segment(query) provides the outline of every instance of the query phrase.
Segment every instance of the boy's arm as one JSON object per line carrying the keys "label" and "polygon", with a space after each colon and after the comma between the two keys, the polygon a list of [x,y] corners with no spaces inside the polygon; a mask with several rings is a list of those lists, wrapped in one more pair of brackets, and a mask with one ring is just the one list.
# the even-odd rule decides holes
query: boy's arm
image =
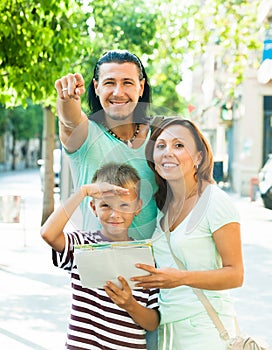
{"label": "boy's arm", "polygon": [[134,320],[139,325],[146,330],[150,331],[154,331],[158,326],[160,321],[159,313],[158,309],[154,309],[148,308],[143,306],[134,299],[129,308],[127,309],[126,310]]}
{"label": "boy's arm", "polygon": [[122,284],[122,289],[118,288],[115,284],[109,281],[105,287],[105,290],[113,302],[121,308],[125,309],[137,324],[138,324],[144,329],[151,331],[155,330],[159,326],[160,318],[158,310],[149,308],[143,306],[133,297],[132,292],[128,284],[124,278],[120,276],[118,279]]}
{"label": "boy's arm", "polygon": [[62,205],[52,213],[44,224],[41,228],[41,236],[52,248],[58,252],[62,252],[64,250],[65,246],[64,228],[70,218],[78,206],[85,197],[80,189],[75,193]]}
{"label": "boy's arm", "polygon": [[62,205],[52,213],[44,224],[41,229],[41,235],[44,240],[55,250],[59,252],[63,252],[65,245],[64,230],[65,226],[72,215],[83,199],[87,196],[98,198],[109,196],[118,195],[124,195],[128,193],[128,189],[127,189],[107,183],[92,183],[94,184],[84,185],[76,192]]}

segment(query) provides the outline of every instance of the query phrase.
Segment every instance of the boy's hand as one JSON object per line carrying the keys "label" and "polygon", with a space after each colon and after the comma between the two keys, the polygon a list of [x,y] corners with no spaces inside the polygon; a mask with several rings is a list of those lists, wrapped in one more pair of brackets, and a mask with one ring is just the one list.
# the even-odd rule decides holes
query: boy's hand
{"label": "boy's hand", "polygon": [[131,288],[129,286],[127,282],[123,277],[119,276],[118,279],[121,283],[122,285],[122,289],[118,288],[115,284],[109,281],[108,281],[106,286],[104,287],[106,292],[113,302],[121,308],[126,310],[127,312],[131,308],[135,300],[132,294]]}
{"label": "boy's hand", "polygon": [[96,198],[102,198],[108,196],[114,196],[118,195],[120,196],[129,194],[129,190],[125,188],[107,183],[108,182],[103,182],[105,183],[97,183],[86,185],[81,186],[81,191],[84,197],[88,196]]}

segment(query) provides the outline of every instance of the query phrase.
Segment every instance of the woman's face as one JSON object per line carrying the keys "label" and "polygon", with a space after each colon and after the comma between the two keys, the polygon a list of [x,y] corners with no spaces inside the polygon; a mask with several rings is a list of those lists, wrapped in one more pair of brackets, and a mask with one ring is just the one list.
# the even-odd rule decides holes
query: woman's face
{"label": "woman's face", "polygon": [[199,164],[201,160],[200,152],[197,151],[194,139],[190,131],[186,127],[176,124],[165,128],[156,140],[153,155],[156,170],[161,177],[168,181],[194,177],[195,171],[195,165]]}

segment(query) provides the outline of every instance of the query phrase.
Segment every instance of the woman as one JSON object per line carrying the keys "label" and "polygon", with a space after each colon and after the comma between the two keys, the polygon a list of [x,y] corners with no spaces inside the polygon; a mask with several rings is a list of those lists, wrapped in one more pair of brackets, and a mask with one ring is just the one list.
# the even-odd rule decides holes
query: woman
{"label": "woman", "polygon": [[[206,295],[220,317],[224,325],[231,335],[235,334],[234,308],[227,289],[241,286],[243,282],[243,266],[241,246],[239,216],[228,195],[215,184],[212,176],[213,164],[213,156],[209,145],[197,127],[191,121],[178,118],[167,118],[162,121],[152,134],[146,148],[146,156],[150,167],[154,172],[158,186],[155,198],[160,212],[154,236],[154,251],[157,268],[139,264],[138,267],[150,272],[149,276],[132,278],[143,288],[160,287],[160,301],[161,324],[159,330],[159,349],[176,350],[223,350],[226,346],[203,306],[191,288],[203,289]],[[170,232],[170,243],[174,254],[185,265],[186,270],[179,269],[170,251],[165,232],[168,228]]]}

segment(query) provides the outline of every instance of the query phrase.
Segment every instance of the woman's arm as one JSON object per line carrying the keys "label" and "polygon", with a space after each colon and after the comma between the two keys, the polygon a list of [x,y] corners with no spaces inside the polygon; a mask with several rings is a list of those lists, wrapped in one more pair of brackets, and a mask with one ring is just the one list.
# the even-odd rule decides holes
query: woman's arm
{"label": "woman's arm", "polygon": [[240,231],[240,223],[230,223],[223,226],[212,234],[218,251],[222,260],[222,268],[213,270],[203,271],[194,271],[180,270],[172,268],[165,268],[157,269],[150,266],[140,264],[136,266],[149,272],[152,275],[146,276],[136,277],[131,280],[138,281],[137,286],[147,288],[172,288],[184,285],[196,288],[210,290],[221,290],[239,287],[243,284],[244,272],[242,254]]}
{"label": "woman's arm", "polygon": [[221,290],[239,287],[243,284],[244,275],[240,231],[240,224],[236,223],[230,223],[225,225],[213,233],[213,237],[218,251],[222,260],[222,268],[210,271],[193,271],[188,273],[185,284],[197,288],[211,290]]}
{"label": "woman's arm", "polygon": [[83,199],[87,196],[98,198],[100,198],[104,196],[123,195],[128,193],[128,189],[127,189],[107,183],[95,183],[88,185],[84,185],[76,192],[62,205],[52,213],[44,224],[41,229],[41,235],[44,240],[55,250],[59,252],[63,252],[65,245],[65,240],[63,231],[68,221]]}

